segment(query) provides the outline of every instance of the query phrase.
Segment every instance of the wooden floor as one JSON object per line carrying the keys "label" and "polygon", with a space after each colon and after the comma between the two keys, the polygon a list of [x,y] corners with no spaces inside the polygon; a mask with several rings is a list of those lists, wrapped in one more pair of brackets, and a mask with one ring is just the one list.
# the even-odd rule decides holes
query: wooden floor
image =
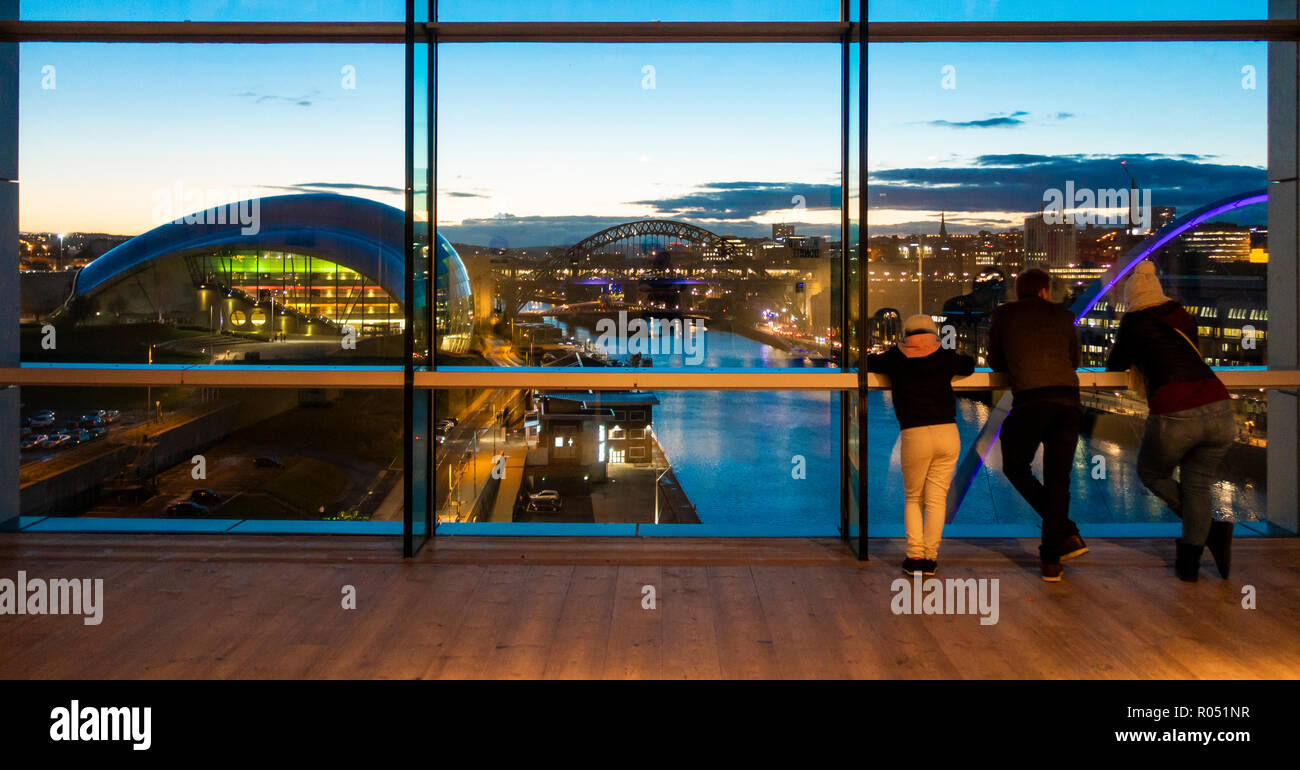
{"label": "wooden floor", "polygon": [[[873,559],[863,565],[835,540],[598,539],[446,537],[404,562],[391,538],[0,534],[0,578],[104,578],[106,599],[103,625],[86,627],[78,617],[0,615],[0,678],[1296,678],[1300,677],[1300,539],[1238,539],[1232,579],[1221,580],[1207,558],[1200,583],[1184,584],[1172,577],[1170,541],[1094,540],[1092,553],[1068,563],[1064,583],[1044,584],[1037,575],[1036,543],[1012,540],[944,541],[941,578],[998,578],[999,621],[983,626],[976,615],[894,615],[890,609],[902,546],[898,541],[871,541]],[[357,610],[339,606],[344,585],[356,587]],[[1257,610],[1241,608],[1243,586],[1254,586]],[[655,587],[656,609],[643,609],[643,586]]]}

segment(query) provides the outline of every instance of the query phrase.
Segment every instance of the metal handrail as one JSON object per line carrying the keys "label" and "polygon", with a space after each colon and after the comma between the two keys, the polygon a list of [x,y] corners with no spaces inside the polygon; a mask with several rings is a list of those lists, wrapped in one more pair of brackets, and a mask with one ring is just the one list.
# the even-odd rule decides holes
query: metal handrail
{"label": "metal handrail", "polygon": [[[833,369],[698,371],[603,369],[586,368],[565,370],[503,366],[499,371],[485,368],[414,372],[414,386],[419,389],[462,388],[537,388],[563,390],[761,390],[851,391],[860,389],[859,374]],[[37,386],[172,386],[248,388],[336,387],[366,389],[400,389],[403,385],[402,366],[332,366],[141,364],[28,364],[18,367],[0,368],[0,385]],[[1300,370],[1267,369],[1258,367],[1217,368],[1216,373],[1230,390],[1300,388]],[[1126,386],[1126,374],[1083,369],[1077,373],[1081,390],[1123,390]],[[952,381],[955,391],[1008,390],[1006,375],[983,371]],[[870,372],[865,376],[867,390],[879,390],[891,387],[887,376]]]}

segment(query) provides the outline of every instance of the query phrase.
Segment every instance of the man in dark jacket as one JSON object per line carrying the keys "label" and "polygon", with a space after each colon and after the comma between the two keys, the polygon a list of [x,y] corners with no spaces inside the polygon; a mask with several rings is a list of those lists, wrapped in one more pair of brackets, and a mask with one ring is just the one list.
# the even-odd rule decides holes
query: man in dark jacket
{"label": "man in dark jacket", "polygon": [[[989,363],[992,371],[1008,374],[1013,394],[1013,407],[1002,426],[1000,438],[1004,475],[1043,520],[1040,554],[1042,578],[1052,583],[1061,580],[1061,561],[1084,554],[1088,550],[1069,514],[1070,492],[1069,488],[1082,415],[1076,371],[1080,363],[1080,345],[1072,314],[1065,308],[1050,301],[1050,276],[1041,270],[1031,269],[1019,276],[1016,283],[1017,301],[999,306],[992,314],[989,335]],[[1043,481],[1037,480],[1030,466],[1039,445],[1043,445]]]}

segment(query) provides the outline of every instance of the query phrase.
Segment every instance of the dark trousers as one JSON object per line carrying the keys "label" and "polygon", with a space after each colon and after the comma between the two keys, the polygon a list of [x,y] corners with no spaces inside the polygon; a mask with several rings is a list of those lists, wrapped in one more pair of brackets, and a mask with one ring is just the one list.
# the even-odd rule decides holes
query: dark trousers
{"label": "dark trousers", "polygon": [[[1078,527],[1069,519],[1070,481],[1083,411],[1080,405],[1043,401],[1014,406],[1003,423],[1000,440],[1004,475],[1043,520],[1040,556],[1044,563],[1059,563],[1061,543],[1067,538],[1078,533]],[[1043,481],[1039,481],[1031,472],[1031,464],[1039,445],[1043,445]]]}

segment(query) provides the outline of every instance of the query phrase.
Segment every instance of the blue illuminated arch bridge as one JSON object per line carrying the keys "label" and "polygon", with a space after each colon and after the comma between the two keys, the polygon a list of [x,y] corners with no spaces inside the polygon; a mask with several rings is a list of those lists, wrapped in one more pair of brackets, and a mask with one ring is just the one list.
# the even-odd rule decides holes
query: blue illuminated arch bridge
{"label": "blue illuminated arch bridge", "polygon": [[[1076,300],[1071,307],[1076,326],[1106,294],[1117,287],[1122,279],[1140,263],[1184,233],[1223,214],[1248,206],[1268,202],[1267,190],[1258,190],[1247,194],[1233,196],[1205,206],[1173,221],[1135,246],[1119,259]],[[1011,411],[1012,394],[1008,390],[993,408],[975,441],[964,452],[948,494],[946,520],[951,522],[998,437],[1006,416]]]}

